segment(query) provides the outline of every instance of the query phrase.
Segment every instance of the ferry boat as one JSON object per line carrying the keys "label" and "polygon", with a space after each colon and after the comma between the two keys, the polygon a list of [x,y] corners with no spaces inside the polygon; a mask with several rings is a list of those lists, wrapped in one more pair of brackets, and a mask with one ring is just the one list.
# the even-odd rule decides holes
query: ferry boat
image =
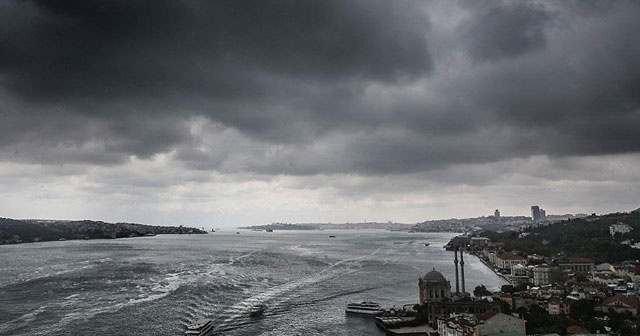
{"label": "ferry boat", "polygon": [[254,306],[249,309],[249,315],[252,317],[257,317],[262,315],[266,309],[268,307],[264,304],[260,304]]}
{"label": "ferry boat", "polygon": [[345,312],[348,313],[360,314],[369,315],[381,315],[384,311],[378,303],[367,301],[357,303],[348,303]]}
{"label": "ferry boat", "polygon": [[208,336],[212,335],[212,331],[214,326],[211,319],[200,319],[194,324],[188,326],[185,332],[185,336]]}

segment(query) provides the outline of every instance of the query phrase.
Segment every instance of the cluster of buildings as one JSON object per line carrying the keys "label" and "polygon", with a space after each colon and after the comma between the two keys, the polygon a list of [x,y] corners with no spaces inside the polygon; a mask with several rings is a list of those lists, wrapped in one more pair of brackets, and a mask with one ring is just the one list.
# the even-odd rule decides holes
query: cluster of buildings
{"label": "cluster of buildings", "polygon": [[[419,305],[405,305],[402,312],[376,318],[376,323],[390,335],[430,335],[436,333],[442,336],[465,336],[469,335],[484,336],[503,334],[518,336],[526,336],[525,321],[519,317],[505,314],[501,312],[502,303],[492,298],[475,298],[466,292],[464,266],[464,254],[456,249],[454,253],[455,277],[455,291],[452,290],[451,283],[441,273],[434,269],[420,277],[418,282],[419,292]],[[423,324],[425,328],[421,329],[410,328],[418,324]],[[399,317],[408,313],[413,317]]]}
{"label": "cluster of buildings", "polygon": [[534,227],[542,225],[546,225],[554,221],[577,218],[583,218],[589,216],[586,214],[565,214],[553,215],[547,214],[546,210],[537,205],[531,206],[531,216],[503,216],[498,208],[494,210],[493,215],[470,218],[459,219],[455,218],[436,220],[431,220],[416,224],[410,231],[417,232],[470,232],[484,230],[498,231],[505,230],[519,230],[526,227]]}
{"label": "cluster of buildings", "polygon": [[[612,312],[628,314],[637,318],[640,289],[640,264],[636,261],[628,261],[613,265],[609,263],[598,263],[588,258],[566,257],[552,258],[535,254],[525,255],[516,251],[510,252],[501,251],[499,247],[493,246],[487,238],[477,237],[460,237],[458,243],[466,246],[488,266],[520,290],[507,293],[494,293],[493,298],[506,303],[512,310],[527,309],[534,305],[543,308],[551,315],[570,315],[572,305],[580,300],[586,300],[592,303],[596,312],[604,314]],[[618,223],[610,227],[611,235],[630,232],[631,228],[627,224]]]}
{"label": "cluster of buildings", "polygon": [[580,300],[588,300],[593,301],[597,309],[603,312],[608,312],[612,310],[619,312],[629,311],[633,316],[637,316],[639,288],[640,282],[640,265],[633,262],[626,262],[615,266],[608,263],[596,264],[593,260],[586,258],[562,258],[551,263],[531,264],[539,262],[541,256],[533,255],[524,257],[509,253],[505,254],[497,254],[489,253],[489,258],[483,257],[487,263],[496,267],[495,269],[515,286],[528,289],[515,293],[503,293],[498,298],[507,303],[515,310],[519,308],[528,309],[530,305],[534,304],[546,309],[551,315],[569,314],[571,303]]}

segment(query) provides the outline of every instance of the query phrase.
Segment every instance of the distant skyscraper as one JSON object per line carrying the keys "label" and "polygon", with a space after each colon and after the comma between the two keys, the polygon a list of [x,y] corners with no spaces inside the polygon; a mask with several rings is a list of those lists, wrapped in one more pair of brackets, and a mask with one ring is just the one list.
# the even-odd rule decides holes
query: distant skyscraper
{"label": "distant skyscraper", "polygon": [[540,211],[540,219],[542,220],[546,219],[546,212],[545,210],[541,208]]}
{"label": "distant skyscraper", "polygon": [[531,216],[533,221],[538,221],[542,218],[541,217],[540,207],[536,205],[537,206],[531,206]]}
{"label": "distant skyscraper", "polygon": [[494,212],[494,217],[496,218],[500,218],[500,212],[497,208]]}

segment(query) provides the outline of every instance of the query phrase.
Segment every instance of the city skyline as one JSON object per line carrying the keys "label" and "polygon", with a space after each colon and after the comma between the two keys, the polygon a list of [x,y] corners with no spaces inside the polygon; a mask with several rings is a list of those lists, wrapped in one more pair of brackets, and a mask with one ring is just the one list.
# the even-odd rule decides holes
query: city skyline
{"label": "city skyline", "polygon": [[0,218],[86,219],[165,225],[229,227],[277,222],[356,222],[361,221],[417,223],[427,220],[487,216],[499,208],[501,216],[529,215],[531,205],[540,205],[552,214],[629,212],[640,207],[640,64],[640,4],[632,2],[532,1],[460,2],[438,1],[281,1],[162,2],[116,1],[47,2],[34,0],[4,2],[0,18]]}

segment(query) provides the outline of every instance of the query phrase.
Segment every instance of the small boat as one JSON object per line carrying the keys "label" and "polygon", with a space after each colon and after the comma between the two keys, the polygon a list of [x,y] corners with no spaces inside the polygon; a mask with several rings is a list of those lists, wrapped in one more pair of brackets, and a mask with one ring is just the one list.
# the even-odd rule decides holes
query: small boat
{"label": "small boat", "polygon": [[384,311],[378,303],[367,301],[357,303],[348,303],[345,312],[348,313],[368,315],[381,315]]}
{"label": "small boat", "polygon": [[212,331],[214,326],[211,319],[199,319],[195,324],[187,326],[187,330],[185,331],[185,335],[192,336],[207,336],[212,335]]}
{"label": "small boat", "polygon": [[333,235],[330,235],[329,238],[334,238],[337,236]]}
{"label": "small boat", "polygon": [[424,246],[428,246],[431,244],[429,243],[424,243]]}
{"label": "small boat", "polygon": [[273,229],[266,229],[266,232],[273,232]]}
{"label": "small boat", "polygon": [[264,304],[257,304],[259,305],[252,306],[249,310],[249,316],[254,317],[258,317],[262,315],[266,309],[268,307]]}

